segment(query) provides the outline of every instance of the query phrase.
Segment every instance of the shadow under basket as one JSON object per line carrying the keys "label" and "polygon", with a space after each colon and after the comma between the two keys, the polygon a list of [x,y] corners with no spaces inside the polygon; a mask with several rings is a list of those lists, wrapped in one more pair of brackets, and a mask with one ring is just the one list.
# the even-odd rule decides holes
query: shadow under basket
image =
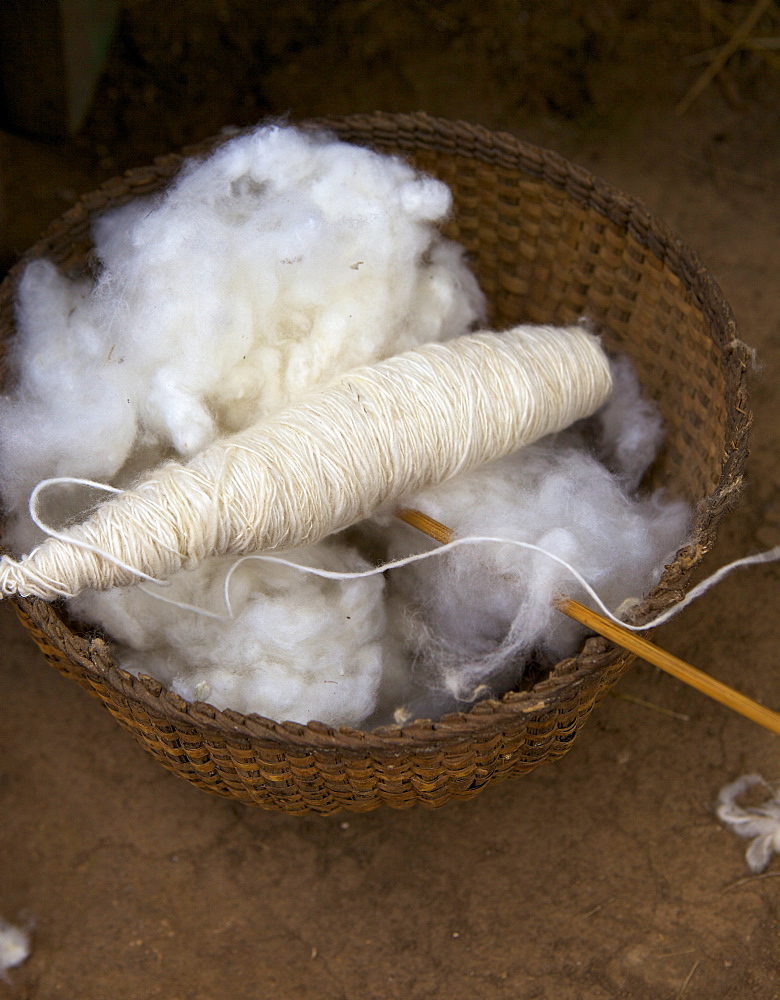
{"label": "shadow under basket", "polygon": [[[374,114],[319,120],[344,140],[400,155],[450,185],[455,207],[446,234],[465,246],[490,307],[490,325],[498,330],[521,322],[567,324],[588,316],[602,335],[606,348],[631,356],[644,390],[661,408],[666,430],[665,444],[649,483],[687,500],[697,512],[690,544],[680,551],[631,618],[639,623],[680,600],[690,573],[713,543],[720,516],[739,493],[750,421],[744,381],[752,356],[738,337],[730,308],[697,257],[636,201],[559,156],[505,134],[421,114]],[[133,676],[118,667],[105,640],[82,635],[57,604],[16,597],[15,608],[49,662],[93,693],[161,764],[197,786],[243,802],[294,813],[369,810],[383,804],[399,808],[471,798],[489,784],[528,771],[567,752],[594,706],[626,669],[633,657],[598,637],[586,640],[576,655],[561,662],[535,687],[478,703],[469,712],[369,732],[275,721],[184,701],[150,678]],[[13,291],[26,261],[45,256],[69,274],[82,272],[89,259],[91,222],[99,213],[163,187],[180,167],[182,156],[172,154],[105,184],[55,221],[0,287],[0,338],[4,344],[14,334]]]}

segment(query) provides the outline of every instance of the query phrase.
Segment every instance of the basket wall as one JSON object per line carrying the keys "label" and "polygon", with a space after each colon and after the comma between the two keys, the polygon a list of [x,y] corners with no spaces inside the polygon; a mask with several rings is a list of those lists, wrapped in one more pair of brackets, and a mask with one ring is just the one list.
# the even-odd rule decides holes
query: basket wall
{"label": "basket wall", "polygon": [[[731,311],[696,256],[634,200],[558,156],[501,133],[421,115],[372,114],[323,121],[345,139],[404,156],[449,184],[455,200],[448,234],[466,247],[491,309],[491,324],[499,328],[523,321],[569,323],[587,315],[602,334],[607,347],[631,355],[646,393],[659,403],[666,425],[666,443],[652,478],[697,507],[692,543],[680,552],[633,617],[639,621],[679,600],[689,573],[713,543],[720,515],[739,490],[746,451],[749,419],[744,374],[751,355],[737,337]],[[546,680],[529,690],[477,705],[468,713],[371,732],[281,723],[183,701],[149,678],[134,678],[115,665],[108,645],[70,622],[59,607],[34,599],[15,599],[16,610],[50,663],[91,691],[163,765],[198,786],[242,801],[293,812],[373,809],[382,803],[401,808],[418,803],[431,807],[472,796],[487,785],[564,755],[593,707],[632,659],[600,638],[586,640],[578,655],[557,665]],[[180,166],[180,156],[168,156],[107,183],[56,221],[24,258],[46,256],[74,274],[88,266],[90,221],[97,213],[162,187]],[[13,289],[24,259],[0,289],[0,343],[13,336]]]}

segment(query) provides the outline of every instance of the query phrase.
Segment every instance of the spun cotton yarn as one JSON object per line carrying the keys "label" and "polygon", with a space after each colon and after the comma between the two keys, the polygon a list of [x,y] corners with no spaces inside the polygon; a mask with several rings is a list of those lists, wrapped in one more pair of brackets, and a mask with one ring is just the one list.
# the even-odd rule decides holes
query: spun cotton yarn
{"label": "spun cotton yarn", "polygon": [[324,389],[306,394],[300,402],[238,433],[219,440],[186,463],[168,463],[155,468],[131,489],[105,502],[80,523],[57,532],[18,561],[0,558],[0,592],[51,599],[77,596],[86,586],[101,589],[130,584],[140,578],[165,581],[180,569],[193,569],[209,556],[273,550],[308,545],[358,522],[410,492],[434,485],[567,426],[594,411],[610,392],[611,380],[607,359],[597,339],[579,327],[520,326],[500,334],[485,331],[419,347],[385,360],[345,372]]}
{"label": "spun cotton yarn", "polygon": [[[566,571],[546,558],[505,544],[466,547],[386,575],[339,582],[302,575],[288,567],[253,562],[242,564],[230,589],[237,620],[220,623],[159,603],[136,588],[116,588],[104,593],[87,591],[70,604],[75,617],[101,624],[119,643],[119,660],[132,673],[151,673],[188,700],[206,700],[218,706],[305,722],[312,718],[338,725],[388,724],[411,715],[432,717],[520,682],[529,656],[548,664],[574,651],[585,630],[552,608],[558,592],[578,597],[576,585]],[[685,504],[667,501],[658,493],[646,498],[629,495],[623,483],[639,471],[637,454],[651,462],[653,453],[640,447],[631,455],[620,448],[624,435],[643,441],[656,433],[657,415],[652,407],[638,407],[628,428],[608,420],[609,409],[639,395],[639,386],[629,367],[620,362],[625,374],[614,383],[622,401],[613,399],[591,419],[403,501],[450,525],[459,534],[498,534],[532,542],[570,561],[613,607],[648,590],[685,534],[689,513]],[[223,609],[222,582],[233,560],[223,557],[173,577],[165,596],[217,612]],[[362,524],[363,547],[388,545],[390,558],[427,548],[426,538],[390,516]],[[339,538],[285,554],[292,562],[326,569],[359,571],[369,564]],[[625,456],[610,471],[592,452]]]}
{"label": "spun cotton yarn", "polygon": [[[578,596],[569,574],[544,557],[504,545],[469,547],[390,573],[382,590],[377,577],[343,582],[321,581],[280,566],[246,563],[231,593],[238,612],[236,623],[213,623],[156,603],[135,588],[86,593],[71,604],[74,615],[100,623],[124,645],[119,661],[134,672],[150,672],[186,698],[208,700],[218,706],[301,720],[312,716],[332,724],[385,724],[410,715],[433,716],[518,683],[529,656],[548,664],[574,651],[585,630],[551,607],[557,592]],[[495,533],[536,543],[572,562],[613,606],[648,589],[685,535],[689,511],[684,504],[665,501],[659,493],[647,498],[631,497],[624,488],[625,477],[638,473],[636,453],[609,471],[591,452],[621,455],[621,437],[653,436],[657,422],[653,407],[637,408],[630,428],[604,420],[610,406],[623,406],[627,400],[613,400],[592,419],[405,501],[455,528],[457,535]],[[213,611],[222,608],[220,584],[231,560],[211,560],[196,572],[176,574],[166,595],[187,602],[201,601]],[[373,545],[389,540],[390,557],[426,548],[425,538],[391,517],[373,537]],[[355,555],[339,559],[323,544],[287,553],[298,564],[334,569],[366,565]],[[629,399],[640,392],[635,378],[627,367],[615,391]],[[359,661],[368,681],[336,673]],[[307,693],[296,703],[281,700],[291,685]],[[373,701],[351,696],[350,683],[360,692],[373,691]],[[350,610],[335,612],[340,587]],[[333,698],[327,704],[314,701],[320,693]],[[301,615],[311,631],[301,634]]]}
{"label": "spun cotton yarn", "polygon": [[28,549],[37,536],[25,514],[30,489],[43,477],[69,475],[126,485],[139,470],[172,456],[189,457],[216,439],[263,418],[344,369],[399,353],[417,343],[448,339],[472,329],[484,316],[484,299],[457,246],[443,239],[437,227],[450,211],[451,196],[445,184],[418,174],[405,162],[338,141],[325,134],[272,125],[232,138],[205,158],[187,162],[173,184],[160,195],[133,201],[99,218],[93,231],[98,268],[96,281],[68,278],[43,259],[27,266],[18,289],[17,332],[10,359],[18,384],[0,403],[0,480],[7,519],[5,538],[16,550]]}

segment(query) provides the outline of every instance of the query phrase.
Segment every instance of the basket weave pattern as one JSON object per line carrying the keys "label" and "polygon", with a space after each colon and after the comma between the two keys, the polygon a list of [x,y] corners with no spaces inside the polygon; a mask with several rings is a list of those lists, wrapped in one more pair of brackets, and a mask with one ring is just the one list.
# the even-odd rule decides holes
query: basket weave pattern
{"label": "basket weave pattern", "polygon": [[[750,354],[738,338],[730,308],[696,256],[637,202],[560,157],[502,133],[422,115],[373,114],[321,120],[343,139],[400,155],[449,184],[454,198],[454,212],[446,233],[468,249],[476,276],[489,301],[491,326],[501,328],[524,321],[566,324],[586,316],[595,323],[607,347],[631,356],[645,392],[660,405],[666,428],[665,446],[651,479],[694,505],[697,512],[692,542],[677,554],[650,595],[634,610],[633,621],[645,620],[680,599],[689,574],[712,545],[720,516],[740,490],[750,420],[744,380]],[[490,783],[531,770],[566,753],[593,707],[627,667],[632,657],[599,638],[591,639],[532,689],[475,705],[469,712],[372,732],[278,722],[182,701],[153,679],[133,677],[115,665],[109,643],[71,622],[58,605],[18,597],[14,607],[49,662],[90,691],[166,767],[200,787],[245,802],[296,813],[369,810],[384,803],[401,809],[419,803],[430,807],[473,796]],[[6,279],[0,291],[0,345],[14,335],[13,299],[15,284],[27,259],[45,256],[73,275],[89,267],[91,222],[97,214],[163,187],[180,166],[181,156],[169,155],[103,185],[55,222]]]}

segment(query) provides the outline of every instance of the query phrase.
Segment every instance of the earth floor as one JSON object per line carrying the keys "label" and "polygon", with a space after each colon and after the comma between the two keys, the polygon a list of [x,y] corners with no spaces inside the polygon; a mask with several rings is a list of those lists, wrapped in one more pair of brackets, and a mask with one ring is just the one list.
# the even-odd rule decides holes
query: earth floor
{"label": "earth floor", "polygon": [[[237,805],[202,793],[165,772],[83,691],[47,666],[8,608],[0,616],[0,747],[0,915],[33,928],[33,954],[0,985],[0,997],[112,1000],[252,998],[511,1000],[720,1000],[767,1000],[780,995],[780,858],[757,878],[745,867],[745,843],[720,826],[712,806],[722,785],[749,771],[779,782],[778,739],[639,661],[595,712],[567,758],[445,809],[298,818]],[[510,101],[486,54],[479,80],[465,82],[438,61],[435,81],[410,72],[400,51],[379,94],[350,62],[320,84],[310,46],[266,66],[264,91],[241,114],[365,110],[365,101],[388,110],[413,107],[502,127],[558,151],[646,202],[700,254],[734,308],[742,337],[758,349],[762,367],[751,383],[755,419],[747,489],[740,506],[728,515],[705,570],[780,541],[780,392],[780,297],[776,272],[780,242],[780,154],[777,103],[713,83],[683,116],[672,109],[699,71],[655,58],[652,48],[605,67],[590,80],[590,105],[562,115]],[[151,132],[103,133],[121,91],[121,49],[99,90],[94,115],[76,141],[58,145],[0,132],[0,180],[5,213],[0,250],[7,264],[67,205],[110,173],[148,158]],[[780,571],[776,563],[735,574],[656,634],[661,645],[770,706],[780,706],[780,646],[773,602]],[[184,140],[201,138],[214,122],[177,117],[176,126]],[[218,106],[208,114],[228,124],[230,111]],[[142,86],[128,71],[127,94]]]}

